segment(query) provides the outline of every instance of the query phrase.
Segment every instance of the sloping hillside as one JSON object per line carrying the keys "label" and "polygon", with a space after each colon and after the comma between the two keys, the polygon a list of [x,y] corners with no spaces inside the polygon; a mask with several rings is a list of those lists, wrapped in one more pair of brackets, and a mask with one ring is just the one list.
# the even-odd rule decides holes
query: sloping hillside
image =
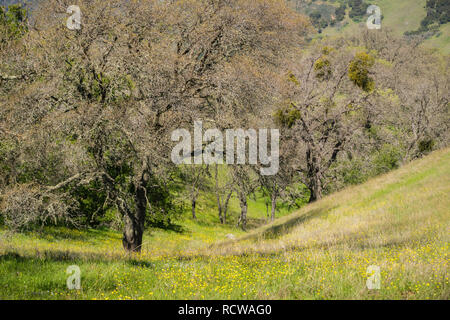
{"label": "sloping hillside", "polygon": [[[332,0],[315,1],[305,0],[288,0],[289,3],[299,11],[307,15],[321,14],[321,19],[328,21],[328,26],[316,24],[316,28],[322,33],[318,36],[332,36],[346,34],[352,34],[366,27],[367,15],[353,19],[349,17],[351,9],[347,4],[343,21],[336,21],[336,9],[343,3],[347,3],[350,1],[338,0],[340,1]],[[380,6],[382,17],[382,27],[393,31],[397,36],[401,36],[406,32],[416,31],[420,28],[422,20],[426,17],[427,13],[426,8],[426,0],[365,0],[365,3]],[[435,48],[445,54],[450,54],[450,43],[449,22],[438,27],[438,31],[427,35],[428,39],[423,42],[424,47]]]}
{"label": "sloping hillside", "polygon": [[[0,231],[0,299],[225,299],[450,299],[449,275],[450,179],[450,149],[436,152],[425,158],[409,164],[396,171],[372,180],[363,185],[349,188],[308,206],[267,226],[260,228],[233,241],[210,245],[211,235],[220,233],[216,229],[205,226],[193,236],[172,232],[164,243],[160,238],[149,242],[142,255],[130,256],[110,249],[120,247],[120,233],[102,231],[78,232],[66,230],[46,234],[45,239],[35,235],[10,235]],[[82,278],[82,291],[66,289],[66,267],[74,264],[80,267]],[[380,269],[380,286],[378,290],[368,290],[367,279],[371,276],[370,265]],[[171,250],[172,242],[184,243],[185,251]]]}
{"label": "sloping hillside", "polygon": [[384,247],[407,246],[434,241],[439,241],[445,243],[449,241],[450,211],[450,149],[436,152],[425,158],[411,163],[398,170],[376,178],[362,185],[349,188],[327,197],[316,203],[307,206],[295,213],[277,220],[272,224],[253,231],[237,240],[241,249],[245,247],[260,251],[294,248],[306,248],[319,247],[323,248],[342,247],[358,249]]}

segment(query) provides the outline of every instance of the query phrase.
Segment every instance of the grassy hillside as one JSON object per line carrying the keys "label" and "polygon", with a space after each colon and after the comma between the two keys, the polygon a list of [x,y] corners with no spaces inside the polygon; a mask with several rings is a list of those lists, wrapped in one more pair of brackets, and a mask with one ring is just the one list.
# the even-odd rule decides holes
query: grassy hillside
{"label": "grassy hillside", "polygon": [[[206,223],[195,223],[187,219],[181,231],[165,232],[154,232],[146,237],[147,242],[141,256],[130,256],[122,253],[119,233],[108,231],[76,231],[64,229],[47,229],[45,234],[34,233],[13,235],[3,230],[0,235],[0,298],[91,299],[353,299],[450,299],[449,277],[450,177],[450,150],[446,149],[409,164],[394,172],[374,179],[363,185],[349,188],[308,206],[271,224],[245,234],[228,226],[224,227]],[[82,291],[69,291],[66,287],[66,267],[77,264],[82,272]],[[366,288],[367,268],[373,264],[381,268],[381,290],[370,291]],[[231,232],[240,237],[235,241],[224,241],[224,235]]]}
{"label": "grassy hillside", "polygon": [[424,42],[424,46],[428,48],[436,48],[440,50],[442,52],[446,54],[450,54],[450,24],[448,23],[445,25],[440,27],[440,34],[438,34],[429,39]]}
{"label": "grassy hillside", "polygon": [[[418,29],[422,20],[426,17],[426,0],[367,0],[365,3],[379,5],[383,17],[382,24],[382,28],[386,28],[393,31],[397,36],[401,36],[407,31],[414,31]],[[368,16],[366,16],[359,22],[354,22],[348,15],[350,10],[347,6],[347,11],[346,18],[341,22],[334,26],[330,26],[324,29],[321,36],[333,36],[345,34],[353,34],[360,31],[362,28],[366,28],[366,23]],[[445,54],[450,54],[450,34],[449,23],[440,26],[440,32],[428,39],[424,41],[423,46],[437,49]],[[308,14],[320,6],[332,6],[336,8],[339,6],[339,1],[333,0],[317,1],[312,2],[307,6],[301,7],[301,12]],[[324,12],[328,11],[323,9]]]}

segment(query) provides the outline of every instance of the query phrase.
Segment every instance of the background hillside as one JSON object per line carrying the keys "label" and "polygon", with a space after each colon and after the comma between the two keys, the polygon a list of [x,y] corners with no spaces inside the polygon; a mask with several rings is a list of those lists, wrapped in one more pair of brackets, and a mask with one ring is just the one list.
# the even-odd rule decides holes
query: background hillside
{"label": "background hillside", "polygon": [[[391,30],[398,36],[402,36],[406,33],[416,31],[420,29],[422,21],[427,17],[427,0],[367,0],[363,1],[345,0],[326,0],[322,1],[302,0],[288,0],[291,6],[295,8],[299,11],[313,18],[315,22],[315,26],[322,36],[333,36],[345,34],[353,34],[362,30],[365,26],[368,17],[365,13],[368,5],[373,4],[381,7],[382,19],[382,28],[387,28]],[[442,7],[441,15],[447,17],[441,19],[440,23],[430,23],[428,32],[424,30],[416,35],[424,39],[423,46],[430,48],[435,48],[446,54],[450,54],[450,23],[448,23],[449,12],[448,1],[442,1]],[[359,15],[350,18],[353,3],[358,3],[362,3]],[[338,9],[345,4],[345,14],[339,15]]]}
{"label": "background hillside", "polygon": [[[0,298],[59,299],[85,298],[102,299],[185,299],[366,299],[449,299],[449,280],[448,282],[450,201],[450,149],[435,152],[423,159],[411,163],[398,170],[371,180],[364,185],[348,188],[276,221],[236,240],[223,242],[226,227],[217,228],[206,224],[197,227],[195,234],[187,232],[166,232],[153,235],[144,246],[143,252],[140,256],[126,255],[120,249],[120,234],[109,231],[78,231],[63,229],[45,229],[45,236],[35,233],[12,235],[5,231],[1,232],[0,253]],[[78,264],[82,271],[82,291],[76,292],[65,290],[65,269],[72,264]],[[366,289],[367,269],[371,264],[381,267],[381,290],[371,291]]]}

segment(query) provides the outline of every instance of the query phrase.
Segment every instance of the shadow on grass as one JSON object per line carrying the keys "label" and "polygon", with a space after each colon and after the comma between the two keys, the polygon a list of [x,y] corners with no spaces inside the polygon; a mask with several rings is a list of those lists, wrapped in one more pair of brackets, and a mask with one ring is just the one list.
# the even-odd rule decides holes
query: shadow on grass
{"label": "shadow on grass", "polygon": [[75,240],[82,241],[95,240],[102,241],[107,240],[113,238],[119,238],[122,236],[115,232],[105,228],[99,229],[73,229],[65,227],[45,227],[40,229],[32,231],[27,231],[23,232],[25,235],[36,236],[40,238],[51,242],[61,240]]}
{"label": "shadow on grass", "polygon": [[29,260],[32,258],[27,258],[22,256],[15,252],[7,252],[7,253],[0,255],[0,262],[5,261],[14,260],[18,262],[24,262]]}
{"label": "shadow on grass", "polygon": [[267,220],[263,218],[248,218],[247,223],[247,230],[256,229],[262,226],[267,223]]}
{"label": "shadow on grass", "polygon": [[138,267],[145,268],[153,269],[155,266],[155,264],[147,261],[143,261],[132,259],[126,261],[129,265]]}
{"label": "shadow on grass", "polygon": [[120,261],[132,266],[147,268],[154,268],[155,264],[151,262],[143,260],[140,260],[138,256],[122,253],[124,254],[116,253],[107,254],[91,253],[82,253],[66,250],[35,250],[34,253],[28,253],[20,254],[14,251],[8,251],[5,253],[0,255],[0,262],[5,261],[25,262],[32,261],[36,261],[74,263],[83,263],[87,262],[102,263],[106,263],[106,264]]}
{"label": "shadow on grass", "polygon": [[82,253],[74,251],[66,250],[39,250],[37,249],[33,252],[20,254],[14,251],[8,251],[0,256],[0,261],[9,260],[23,261],[34,260],[46,261],[61,262],[105,262],[116,261],[124,258],[124,256],[116,253],[106,254],[102,254],[90,252],[84,252]]}
{"label": "shadow on grass", "polygon": [[[52,256],[47,256],[44,260],[34,256],[21,255],[15,252],[8,252],[0,256],[0,266],[4,264],[9,272],[5,278],[0,278],[0,284],[7,287],[2,293],[2,297],[10,297],[22,299],[67,299],[80,298],[79,294],[82,294],[84,289],[107,293],[117,288],[117,283],[115,279],[106,275],[98,275],[113,262],[103,261],[98,261],[86,264],[79,261],[68,262],[64,258]],[[65,269],[73,262],[79,265],[82,271],[82,287],[81,291],[76,290],[72,291],[67,289],[66,280],[68,276]],[[54,296],[54,292],[59,292],[58,296]],[[17,279],[20,274],[21,278]]]}
{"label": "shadow on grass", "polygon": [[155,222],[151,223],[148,225],[150,228],[159,229],[166,231],[171,231],[175,233],[182,234],[187,232],[187,230],[181,225],[179,225],[170,221],[168,222]]}
{"label": "shadow on grass", "polygon": [[259,233],[250,235],[248,237],[244,237],[245,240],[257,238],[262,239],[275,239],[288,233],[295,227],[301,224],[306,222],[311,219],[326,215],[337,207],[325,207],[311,210],[299,216],[293,217],[281,223],[272,225],[265,229]]}

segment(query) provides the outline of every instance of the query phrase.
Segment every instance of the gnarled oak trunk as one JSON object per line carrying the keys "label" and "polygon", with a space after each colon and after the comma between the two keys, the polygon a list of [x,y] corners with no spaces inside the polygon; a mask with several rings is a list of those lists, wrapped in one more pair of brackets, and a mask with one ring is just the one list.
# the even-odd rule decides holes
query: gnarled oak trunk
{"label": "gnarled oak trunk", "polygon": [[124,216],[124,221],[123,244],[124,249],[130,252],[141,252],[142,247],[142,243],[145,224],[145,219],[147,208],[147,194],[146,187],[148,180],[148,174],[144,173],[140,181],[139,186],[137,186],[135,193],[135,200],[136,208],[135,212],[128,210]]}
{"label": "gnarled oak trunk", "polygon": [[309,202],[311,203],[316,201],[322,198],[323,194],[322,182],[321,182],[320,178],[318,178],[314,177],[311,182],[310,186],[309,187],[310,193],[310,197]]}

